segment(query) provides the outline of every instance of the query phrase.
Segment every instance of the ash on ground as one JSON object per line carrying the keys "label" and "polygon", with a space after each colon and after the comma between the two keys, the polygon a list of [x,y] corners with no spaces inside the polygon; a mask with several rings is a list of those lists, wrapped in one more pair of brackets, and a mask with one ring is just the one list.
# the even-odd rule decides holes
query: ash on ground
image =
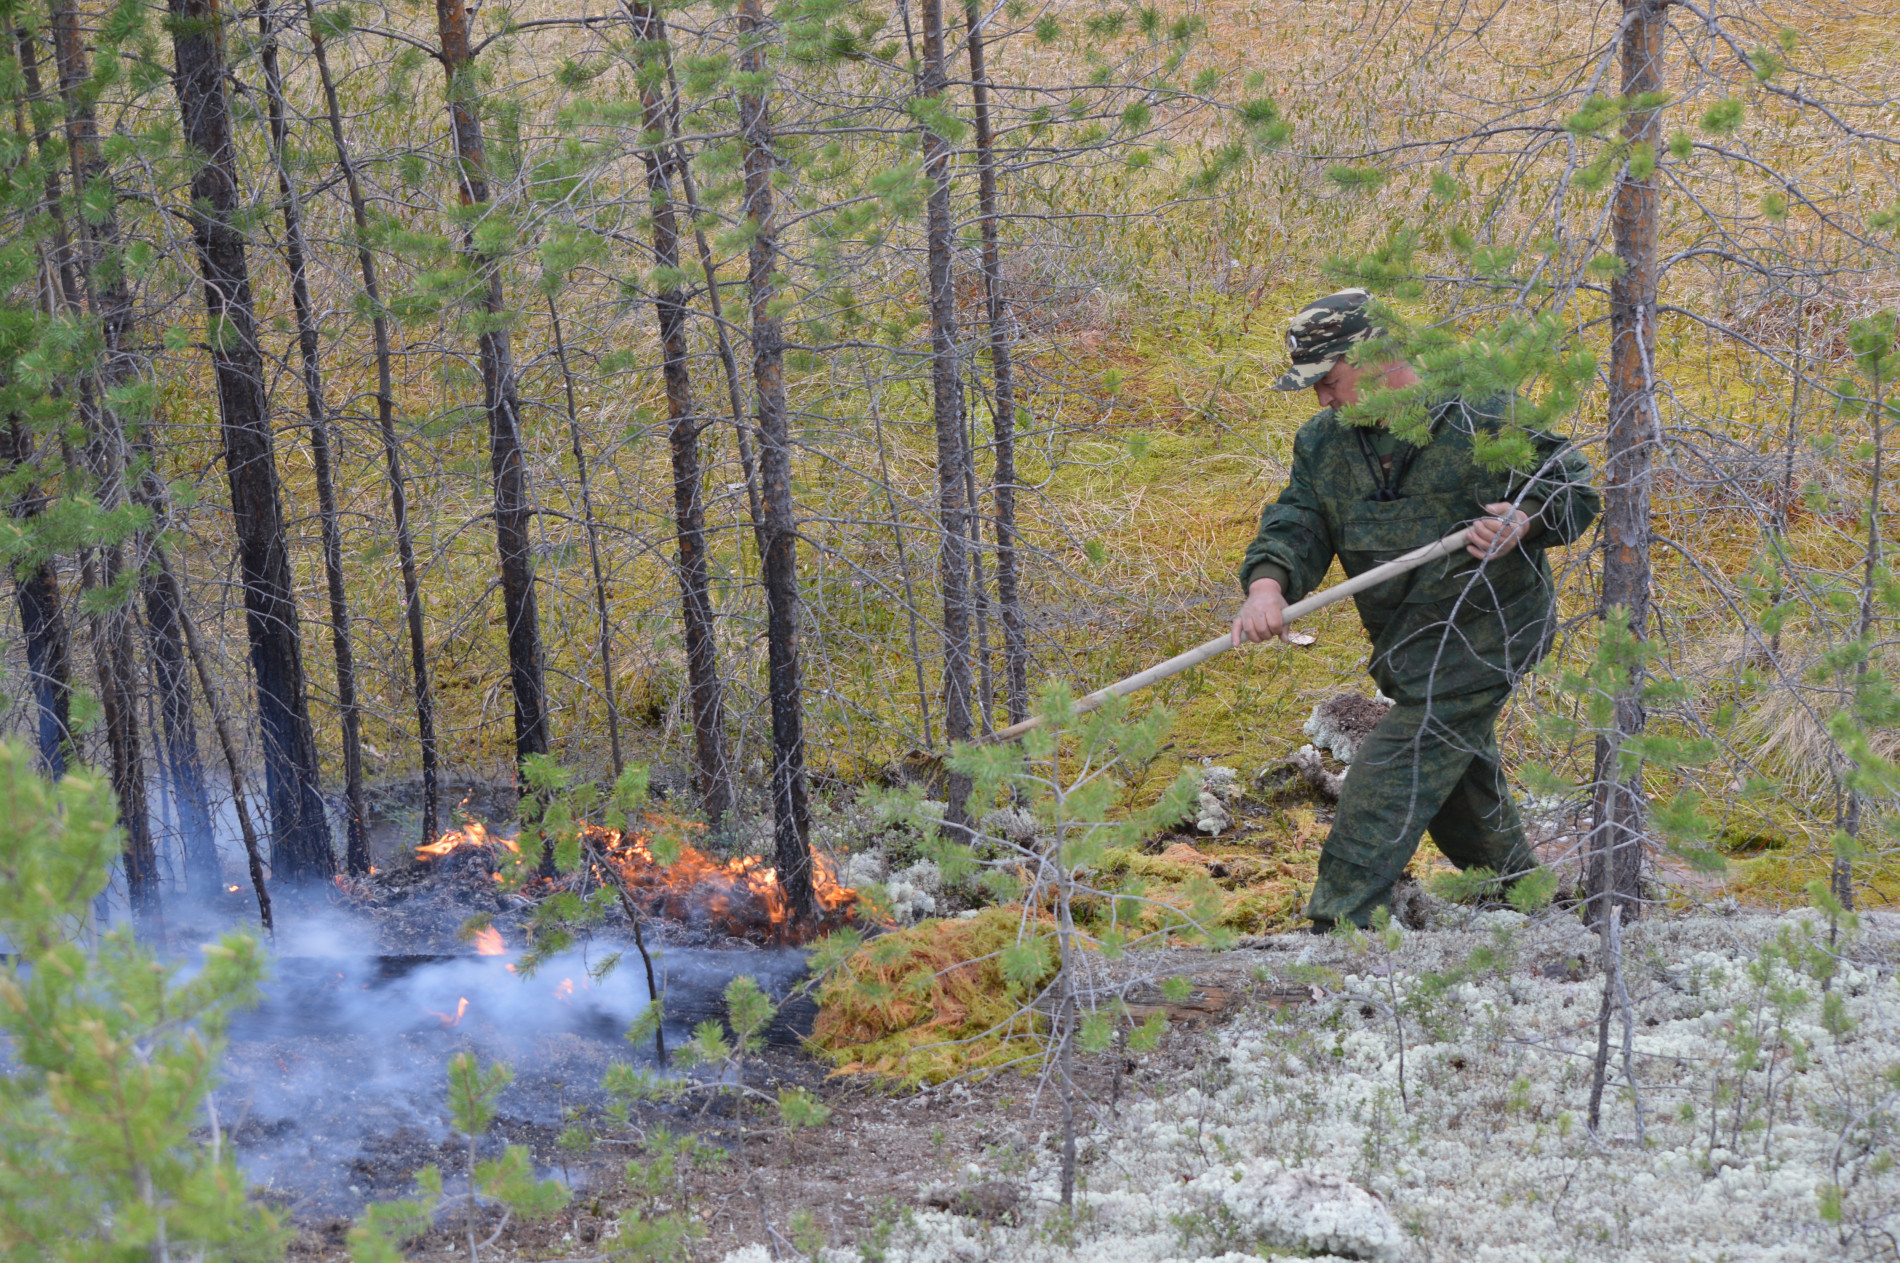
{"label": "ash on ground", "polygon": [[[790,997],[804,974],[804,952],[742,943],[700,926],[643,919],[644,959],[618,905],[585,947],[542,960],[531,971],[521,959],[534,900],[495,882],[496,851],[512,844],[499,837],[359,880],[339,882],[326,902],[283,907],[262,1004],[234,1020],[215,1106],[216,1124],[258,1190],[302,1222],[358,1213],[366,1202],[410,1194],[417,1169],[434,1162],[452,1181],[467,1168],[467,1143],[449,1127],[446,1093],[447,1062],[462,1051],[510,1065],[516,1078],[499,1100],[497,1124],[477,1148],[484,1160],[511,1143],[527,1144],[542,1173],[584,1184],[587,1170],[562,1164],[556,1138],[569,1123],[600,1117],[610,1101],[600,1083],[616,1061],[658,1068],[653,1043],[629,1044],[626,1033],[650,1004],[648,962],[667,1017],[661,1035],[672,1049],[687,1041],[696,1022],[724,1016],[720,995],[733,977],[750,974],[778,1002]],[[770,1032],[776,1044],[794,1044],[809,1024],[811,1002],[793,997]],[[489,927],[465,942],[462,927],[479,915]]]}

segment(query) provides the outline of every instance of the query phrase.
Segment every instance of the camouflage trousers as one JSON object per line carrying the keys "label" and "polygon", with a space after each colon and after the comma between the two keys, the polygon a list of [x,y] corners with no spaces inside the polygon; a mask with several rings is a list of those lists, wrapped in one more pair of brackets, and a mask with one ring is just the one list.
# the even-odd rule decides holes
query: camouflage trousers
{"label": "camouflage trousers", "polygon": [[1345,919],[1363,928],[1377,908],[1390,905],[1393,889],[1429,827],[1435,845],[1462,870],[1482,866],[1510,878],[1532,870],[1537,864],[1504,777],[1495,726],[1510,689],[1433,698],[1429,704],[1396,704],[1361,744],[1344,782],[1334,822],[1322,852],[1308,915],[1320,927]]}

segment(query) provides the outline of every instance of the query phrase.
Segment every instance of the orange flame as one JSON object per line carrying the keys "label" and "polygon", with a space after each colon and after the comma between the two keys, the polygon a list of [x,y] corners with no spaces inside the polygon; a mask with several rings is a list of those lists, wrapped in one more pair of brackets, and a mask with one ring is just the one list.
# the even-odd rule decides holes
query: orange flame
{"label": "orange flame", "polygon": [[469,847],[504,847],[508,850],[519,854],[519,847],[513,839],[489,834],[481,821],[467,819],[462,828],[446,831],[436,842],[419,845],[416,849],[417,857],[425,861],[441,858],[460,848]]}
{"label": "orange flame", "polygon": [[458,1000],[457,1007],[453,1015],[437,1012],[432,1010],[428,1011],[440,1020],[443,1027],[448,1028],[457,1026],[469,1008],[469,1001],[465,996]]}
{"label": "orange flame", "polygon": [[554,989],[553,994],[564,1003],[570,1002],[576,986],[571,979],[563,979]]}
{"label": "orange flame", "polygon": [[[795,925],[775,868],[761,856],[742,856],[721,862],[690,845],[682,844],[678,860],[663,867],[654,858],[647,833],[625,834],[595,826],[584,826],[587,838],[613,867],[632,899],[648,914],[662,914],[677,920],[710,920],[722,933],[756,942],[782,944],[800,942],[847,922],[858,900],[856,891],[840,884],[833,868],[822,856],[814,856],[813,879],[819,913],[815,923]],[[667,824],[661,816],[649,816],[649,825]]]}
{"label": "orange flame", "polygon": [[477,954],[485,956],[503,955],[506,949],[504,941],[498,929],[491,926],[478,932],[473,939]]}

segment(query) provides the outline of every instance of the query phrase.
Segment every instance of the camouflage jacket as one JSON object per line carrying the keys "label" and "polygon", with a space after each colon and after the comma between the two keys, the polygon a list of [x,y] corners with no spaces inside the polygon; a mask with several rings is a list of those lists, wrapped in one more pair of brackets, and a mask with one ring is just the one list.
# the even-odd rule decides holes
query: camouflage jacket
{"label": "camouflage jacket", "polygon": [[[1554,589],[1544,550],[1580,538],[1601,508],[1588,464],[1556,434],[1535,433],[1538,466],[1529,470],[1486,470],[1472,458],[1472,437],[1481,430],[1497,430],[1509,398],[1476,405],[1454,400],[1437,411],[1433,442],[1416,449],[1382,432],[1362,435],[1324,410],[1297,432],[1289,484],[1266,509],[1240,569],[1243,589],[1260,576],[1278,579],[1289,604],[1318,588],[1336,556],[1349,577],[1450,533],[1481,515],[1487,502],[1514,501],[1533,519],[1521,546],[1482,564],[1462,550],[1359,595],[1355,603],[1373,646],[1370,670],[1383,691],[1403,703],[1431,695],[1506,686],[1547,652],[1554,612]],[[1390,470],[1376,470],[1375,446],[1393,456]],[[1382,479],[1392,490],[1379,499]]]}

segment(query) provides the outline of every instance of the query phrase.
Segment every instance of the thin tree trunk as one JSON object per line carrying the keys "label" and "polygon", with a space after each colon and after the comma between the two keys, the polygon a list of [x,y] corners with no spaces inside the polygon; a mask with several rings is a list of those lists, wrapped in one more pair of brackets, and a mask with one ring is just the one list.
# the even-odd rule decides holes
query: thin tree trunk
{"label": "thin tree trunk", "polygon": [[212,356],[222,417],[224,453],[243,578],[246,615],[272,821],[271,869],[276,880],[298,882],[333,876],[335,859],[321,795],[317,753],[308,711],[299,625],[244,238],[238,224],[244,210],[237,178],[219,12],[213,0],[168,0],[177,68],[175,80],[187,144],[203,158],[192,174],[190,221],[200,261]]}
{"label": "thin tree trunk", "polygon": [[[136,719],[137,666],[133,648],[131,611],[125,601],[117,600],[90,619],[103,719],[108,739],[110,774],[126,836],[124,858],[129,902],[136,917],[156,916],[159,910],[158,874],[146,800],[143,761]],[[106,213],[95,223],[81,222],[87,299],[103,341],[94,384],[80,399],[87,430],[84,455],[101,509],[110,514],[125,505],[127,464],[123,421],[107,404],[113,389],[132,375],[128,347],[133,323],[132,299],[123,279],[115,202],[108,197]],[[55,0],[50,12],[73,188],[88,189],[111,176],[99,145],[84,38],[76,11],[67,0]],[[82,586],[116,589],[127,568],[123,545],[114,540],[99,546],[100,569],[82,565]]]}
{"label": "thin tree trunk", "polygon": [[[972,677],[968,500],[965,475],[966,448],[952,263],[954,227],[951,216],[952,144],[926,125],[923,131],[924,171],[931,184],[926,213],[928,304],[931,324],[933,413],[937,439],[938,502],[940,525],[939,573],[943,606],[942,626],[944,723],[946,738],[952,742],[968,741],[972,735]],[[922,0],[923,66],[918,88],[925,98],[943,98],[948,87],[942,0]],[[948,820],[954,829],[967,824],[971,782],[968,776],[953,772],[947,776]]]}
{"label": "thin tree trunk", "polygon": [[[53,780],[65,775],[71,748],[70,705],[70,639],[60,595],[56,569],[52,557],[40,557],[24,563],[14,571],[15,590],[35,707],[37,746],[42,770]],[[31,462],[30,440],[18,417],[13,417],[0,437],[9,445],[0,462],[9,472]],[[43,512],[46,498],[37,486],[29,486],[9,507],[9,514],[31,533],[33,520]]]}
{"label": "thin tree trunk", "polygon": [[[664,286],[655,297],[668,405],[684,640],[695,737],[697,786],[705,816],[716,829],[727,827],[735,802],[725,729],[723,685],[718,670],[714,614],[710,594],[699,447],[702,425],[696,416],[688,364],[687,306],[677,281]],[[662,130],[660,142],[641,149],[651,198],[652,239],[657,269],[665,276],[678,276],[681,258],[678,225],[673,198],[674,151]],[[647,4],[628,4],[636,42],[663,57],[659,19]],[[667,106],[654,67],[641,76],[643,108],[648,121],[667,117]]]}
{"label": "thin tree trunk", "polygon": [[324,398],[319,331],[307,279],[308,247],[305,239],[300,192],[290,174],[287,159],[287,110],[279,61],[275,6],[267,1],[258,7],[262,65],[267,95],[272,157],[278,179],[285,229],[285,258],[290,277],[318,503],[336,677],[346,784],[347,822],[346,866],[350,875],[365,876],[370,866],[363,786],[361,722],[351,631],[351,619],[342,565],[341,530],[334,483],[328,409]]}
{"label": "thin tree trunk", "polygon": [[432,686],[427,657],[423,607],[408,508],[400,445],[395,430],[390,335],[374,256],[370,249],[367,204],[344,132],[338,96],[312,0],[303,0],[312,50],[325,96],[332,137],[347,190],[357,237],[357,251],[366,297],[370,305],[377,370],[378,423],[385,461],[404,595],[423,784],[422,840],[426,844],[439,837],[438,806],[439,780]]}
{"label": "thin tree trunk", "polygon": [[715,340],[727,387],[728,400],[755,539],[762,558],[765,547],[762,504],[740,376],[723,307],[715,263],[709,242],[700,220],[701,207],[696,182],[680,140],[681,128],[679,94],[665,21],[662,15],[650,10],[653,37],[666,66],[668,89],[664,112],[665,133],[671,149],[672,169],[678,173],[689,222],[693,225],[696,247],[706,281],[709,309],[715,333]]}
{"label": "thin tree trunk", "polygon": [[966,414],[964,475],[966,494],[970,508],[968,519],[970,529],[969,546],[971,569],[971,589],[975,628],[975,648],[977,668],[977,722],[983,734],[988,735],[992,729],[994,690],[988,630],[989,620],[987,587],[982,556],[982,518],[976,480],[974,435],[970,431]]}
{"label": "thin tree trunk", "polygon": [[[56,561],[50,554],[22,562],[14,572],[16,596],[35,707],[37,747],[42,771],[55,781],[64,775],[73,750],[70,714],[71,681],[70,634],[60,596]],[[42,256],[42,299],[49,318],[80,306],[78,282],[61,205],[61,183],[50,150],[50,135],[41,115],[35,113],[30,131],[36,153],[47,166],[42,206],[52,225],[51,257]],[[16,42],[28,103],[44,100],[35,36],[23,27],[16,29]],[[32,435],[16,415],[0,435],[8,448],[1,463],[10,471],[33,463]],[[29,533],[49,501],[37,483],[27,484],[7,511]],[[24,142],[29,130],[25,108],[16,110],[15,127]],[[56,382],[55,390],[63,392],[65,384]]]}
{"label": "thin tree trunk", "polygon": [[809,819],[802,725],[802,690],[798,652],[798,594],[796,521],[791,495],[791,441],[783,375],[783,334],[776,310],[778,253],[772,179],[777,163],[768,104],[770,30],[759,0],[743,0],[739,16],[741,71],[749,84],[739,94],[739,115],[744,148],[744,208],[755,230],[749,254],[748,287],[753,346],[764,534],[762,570],[768,613],[768,664],[773,733],[772,795],[774,814],[775,868],[794,919],[814,920],[817,910],[809,845]]}
{"label": "thin tree trunk", "polygon": [[[520,410],[500,264],[477,245],[472,218],[463,244],[481,284],[482,330],[479,343],[489,429],[497,538],[514,704],[517,783],[525,789],[519,770],[522,760],[549,752],[549,735],[531,537],[532,510],[527,464],[520,437]],[[476,102],[469,10],[458,0],[436,0],[441,60],[446,74],[462,204],[474,211],[491,203],[485,144]],[[544,836],[540,869],[544,876],[554,875],[553,838]]]}
{"label": "thin tree trunk", "polygon": [[158,560],[158,580],[165,585],[180,616],[179,622],[212,719],[229,775],[233,804],[246,854],[247,868],[259,909],[261,923],[267,934],[274,934],[272,902],[265,879],[260,843],[247,803],[246,778],[226,705],[210,667],[210,663],[184,599],[183,583],[162,553]]}
{"label": "thin tree trunk", "polygon": [[[1880,523],[1884,469],[1885,383],[1879,377],[1881,358],[1876,358],[1872,395],[1872,466],[1868,510],[1867,538],[1863,566],[1863,582],[1859,600],[1857,639],[1871,647],[1871,635],[1876,617],[1875,598],[1883,561],[1883,544]],[[1830,891],[1843,908],[1850,910],[1854,907],[1852,854],[1845,849],[1837,853],[1830,870]],[[1857,842],[1862,820],[1863,805],[1861,793],[1850,785],[1845,791],[1846,800],[1840,827],[1850,842]],[[1854,664],[1853,701],[1859,703],[1869,668],[1867,656],[1863,655]]]}
{"label": "thin tree trunk", "polygon": [[[1657,440],[1653,379],[1658,269],[1657,189],[1653,172],[1640,181],[1626,168],[1618,179],[1611,215],[1615,252],[1625,266],[1611,287],[1611,351],[1603,524],[1605,546],[1601,601],[1603,610],[1622,609],[1636,638],[1647,639],[1651,574],[1651,467]],[[1612,903],[1622,908],[1625,923],[1639,915],[1645,827],[1640,768],[1626,777],[1618,766],[1621,747],[1642,732],[1647,720],[1641,700],[1642,672],[1639,666],[1614,701],[1612,730],[1597,739],[1595,766],[1595,796],[1588,882],[1591,924],[1604,926]],[[1625,0],[1625,12],[1631,12],[1621,48],[1623,96],[1627,100],[1661,92],[1666,11],[1659,0]],[[1624,139],[1654,155],[1660,138],[1659,109],[1631,112],[1624,126]]]}
{"label": "thin tree trunk", "polygon": [[[166,764],[183,843],[186,888],[195,899],[215,898],[224,875],[213,832],[209,799],[198,743],[190,682],[180,622],[182,615],[174,593],[157,574],[155,559],[163,556],[162,544],[155,538],[143,553],[143,590],[152,674],[158,694]],[[166,491],[148,460],[133,490],[136,502],[153,511],[156,524],[166,522]],[[141,454],[149,454],[149,445],[141,445]]]}
{"label": "thin tree trunk", "polygon": [[902,522],[888,465],[887,446],[883,432],[881,414],[876,391],[871,389],[868,402],[877,446],[879,481],[884,491],[891,520],[905,596],[910,654],[916,681],[926,749],[934,747],[934,733],[918,628],[918,610]]}
{"label": "thin tree trunk", "polygon": [[612,654],[611,622],[604,572],[600,556],[598,528],[593,505],[588,468],[580,431],[572,378],[558,310],[554,297],[551,293],[547,298],[556,355],[562,372],[571,446],[576,465],[582,500],[584,528],[587,536],[598,624],[597,649],[601,658],[603,693],[607,706],[607,719],[614,779],[618,780],[625,766],[619,731],[619,714]]}
{"label": "thin tree trunk", "polygon": [[996,159],[979,7],[967,3],[968,45],[973,86],[974,128],[978,163],[980,226],[993,390],[994,463],[993,488],[997,597],[1003,636],[1004,666],[1010,724],[1020,723],[1028,717],[1027,643],[1020,601],[1019,553],[1016,529],[1014,452],[1016,409],[1009,311],[1002,296]]}

